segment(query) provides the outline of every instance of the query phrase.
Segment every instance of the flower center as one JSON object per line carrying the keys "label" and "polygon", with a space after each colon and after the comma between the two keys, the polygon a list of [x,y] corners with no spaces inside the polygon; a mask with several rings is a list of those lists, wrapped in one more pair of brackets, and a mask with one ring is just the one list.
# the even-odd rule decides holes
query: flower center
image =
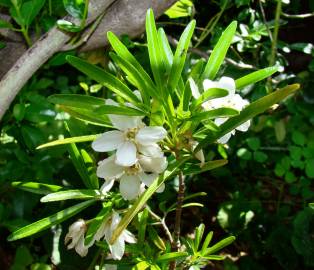
{"label": "flower center", "polygon": [[139,164],[137,163],[131,166],[126,168],[125,173],[128,175],[135,175],[139,174],[139,173],[141,170],[141,168]]}
{"label": "flower center", "polygon": [[132,141],[136,140],[135,139],[135,137],[138,132],[138,128],[131,128],[127,130],[125,134],[126,139]]}

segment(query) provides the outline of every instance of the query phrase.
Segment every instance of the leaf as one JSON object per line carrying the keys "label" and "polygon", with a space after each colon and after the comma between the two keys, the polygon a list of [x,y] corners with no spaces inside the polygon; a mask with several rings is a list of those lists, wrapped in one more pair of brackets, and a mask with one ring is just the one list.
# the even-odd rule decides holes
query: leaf
{"label": "leaf", "polygon": [[193,101],[192,106],[194,108],[199,106],[205,102],[212,99],[224,97],[228,95],[229,93],[227,90],[219,88],[212,88],[205,90],[200,96],[200,97]]}
{"label": "leaf", "polygon": [[52,185],[43,183],[31,182],[22,182],[16,181],[18,182],[12,182],[11,185],[16,188],[17,188],[30,192],[38,194],[42,194],[44,195],[48,194],[52,192],[56,192],[62,189],[63,189],[63,187],[56,185]]}
{"label": "leaf", "polygon": [[119,106],[107,105],[103,105],[96,109],[95,108],[95,112],[101,114],[113,114],[118,115],[137,116],[141,116],[146,115],[145,112],[142,111],[135,108],[129,107],[123,106],[125,107]]}
{"label": "leaf", "polygon": [[105,99],[95,97],[91,96],[75,94],[55,94],[57,95],[52,95],[48,97],[48,101],[52,103],[71,107],[78,108],[86,109],[87,108],[97,108],[105,104]]}
{"label": "leaf", "polygon": [[218,72],[221,65],[222,64],[227,53],[227,51],[231,43],[237,27],[237,22],[233,21],[225,30],[222,34],[212,52],[205,67],[205,69],[201,77],[201,80],[208,79],[213,80]]}
{"label": "leaf", "polygon": [[10,29],[14,28],[12,24],[11,23],[4,20],[0,19],[0,30],[2,28],[6,28]]}
{"label": "leaf", "polygon": [[163,28],[159,28],[158,31],[158,40],[160,44],[161,48],[161,53],[163,58],[164,64],[166,65],[166,69],[168,73],[169,72],[171,68],[173,61],[173,53],[172,51],[169,43],[167,37]]}
{"label": "leaf", "polygon": [[63,3],[66,10],[70,15],[76,18],[82,19],[83,17],[85,5],[85,0],[63,0]]}
{"label": "leaf", "polygon": [[83,158],[75,143],[72,143],[67,145],[70,156],[74,166],[75,167],[83,182],[86,187],[89,188],[93,189],[94,188],[88,171]]}
{"label": "leaf", "polygon": [[66,112],[75,118],[86,122],[94,125],[108,127],[112,127],[112,125],[107,115],[101,115],[93,110],[87,109],[78,108],[59,105],[60,109]]}
{"label": "leaf", "polygon": [[36,148],[37,150],[48,147],[56,146],[66,144],[84,142],[89,141],[93,141],[102,134],[96,134],[94,135],[90,135],[73,137],[56,140],[51,142],[47,143],[41,145]]}
{"label": "leaf", "polygon": [[193,11],[193,2],[190,0],[181,0],[179,1],[178,1],[165,12],[166,15],[171,19],[179,18],[184,17],[191,16]]}
{"label": "leaf", "polygon": [[10,12],[15,21],[21,26],[28,27],[33,21],[37,15],[44,5],[45,4],[45,0],[30,0],[32,1],[27,1],[22,4],[19,9],[18,13],[15,8],[11,8]]}
{"label": "leaf", "polygon": [[132,220],[138,212],[142,209],[145,204],[149,199],[161,185],[165,181],[171,177],[181,165],[187,161],[187,159],[184,159],[179,162],[175,162],[174,164],[168,166],[168,169],[155,180],[148,188],[136,201],[129,210],[125,214],[115,230],[114,231],[111,238],[110,243],[114,243],[119,236]]}
{"label": "leaf", "polygon": [[82,30],[81,26],[79,26],[71,22],[66,20],[61,19],[57,21],[57,24],[58,28],[64,31],[72,33],[76,33],[81,31]]}
{"label": "leaf", "polygon": [[201,254],[203,255],[206,250],[206,249],[209,245],[212,239],[213,235],[213,231],[210,231],[207,235],[203,243],[201,250]]}
{"label": "leaf", "polygon": [[197,112],[189,118],[189,120],[194,121],[196,120],[200,121],[204,120],[208,120],[220,117],[233,117],[237,115],[239,115],[239,111],[236,110],[232,108],[217,108],[219,109],[215,109],[208,111]]}
{"label": "leaf", "polygon": [[8,241],[13,241],[30,236],[41,231],[49,228],[66,220],[80,212],[91,205],[95,202],[94,200],[90,200],[90,201],[83,202],[60,211],[50,216],[35,222],[19,229],[15,231],[8,237]]}
{"label": "leaf", "polygon": [[93,189],[95,189],[99,190],[99,180],[97,175],[96,174],[96,169],[97,167],[95,163],[93,158],[91,156],[85,149],[81,149],[81,155],[82,157],[88,173],[90,181],[90,184]]}
{"label": "leaf", "polygon": [[92,79],[105,86],[110,90],[117,94],[119,96],[139,107],[141,107],[141,101],[137,97],[127,86],[114,76],[104,70],[77,57],[71,56],[67,56],[66,58],[69,63],[76,68]]}
{"label": "leaf", "polygon": [[194,245],[196,250],[198,250],[199,246],[203,236],[205,228],[205,225],[204,224],[200,224],[199,227],[196,228],[195,233]]}
{"label": "leaf", "polygon": [[138,69],[129,62],[118,55],[114,54],[115,53],[110,53],[110,56],[116,64],[120,65],[119,66],[124,72],[128,77],[128,79],[140,92],[146,105],[149,105],[150,101],[149,96],[157,97],[156,96],[156,94],[153,87],[152,89],[143,78],[141,74]]}
{"label": "leaf", "polygon": [[164,69],[158,39],[158,38],[153,11],[150,7],[147,12],[146,17],[146,25],[147,43],[150,61],[150,63],[153,75],[156,83],[158,87],[158,89],[162,89],[164,84],[163,73],[164,75]]}
{"label": "leaf", "polygon": [[164,251],[166,250],[166,246],[164,242],[153,227],[151,226],[150,226],[146,229],[148,229],[149,237],[150,240],[154,243],[157,248]]}
{"label": "leaf", "polygon": [[212,170],[219,167],[226,165],[228,162],[228,160],[222,159],[221,160],[207,161],[201,168],[199,165],[195,164],[186,164],[183,170],[184,175],[197,174],[202,173],[209,170]]}
{"label": "leaf", "polygon": [[236,87],[236,89],[240,89],[251,84],[253,84],[264,79],[269,77],[273,74],[278,70],[278,66],[274,66],[266,68],[256,71],[238,79],[235,81]]}
{"label": "leaf", "polygon": [[156,262],[161,263],[162,263],[174,260],[181,258],[184,258],[188,256],[188,253],[186,252],[170,252],[165,254],[164,254],[160,256],[156,259]]}
{"label": "leaf", "polygon": [[299,84],[294,84],[285,87],[274,92],[257,100],[246,107],[240,112],[240,114],[229,119],[220,126],[220,132],[209,134],[206,138],[201,141],[194,151],[195,152],[199,151],[201,148],[214,142],[219,138],[226,134],[245,122],[257,115],[263,112],[273,105],[279,102],[294,92],[299,89]]}
{"label": "leaf", "polygon": [[236,238],[234,236],[230,236],[220,241],[211,247],[206,249],[204,253],[204,256],[210,255],[220,250],[229,245],[233,242],[234,242]]}
{"label": "leaf", "polygon": [[43,197],[39,200],[43,203],[57,201],[62,201],[72,199],[85,199],[83,200],[90,199],[99,199],[102,195],[100,191],[98,190],[82,189],[79,189],[75,190],[68,190],[51,193]]}
{"label": "leaf", "polygon": [[192,20],[187,26],[181,36],[174,55],[173,62],[168,79],[168,85],[173,92],[175,88],[176,88],[180,78],[185,62],[190,42],[191,39],[194,31],[195,25],[196,24],[195,20]]}

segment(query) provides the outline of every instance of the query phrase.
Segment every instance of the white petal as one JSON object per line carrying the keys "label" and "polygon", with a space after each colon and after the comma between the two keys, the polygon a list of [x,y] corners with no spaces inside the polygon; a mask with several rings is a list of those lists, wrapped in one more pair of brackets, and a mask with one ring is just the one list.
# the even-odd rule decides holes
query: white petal
{"label": "white petal", "polygon": [[210,79],[205,79],[203,82],[203,86],[204,92],[211,88],[218,88],[218,83],[214,81],[208,80]]}
{"label": "white petal", "polygon": [[230,132],[226,134],[217,140],[218,143],[223,144],[227,143],[230,138],[232,134],[232,132]]}
{"label": "white petal", "polygon": [[228,90],[230,96],[234,95],[235,93],[235,82],[232,78],[228,77],[223,77],[219,80],[218,85],[218,87],[224,89]]}
{"label": "white petal", "polygon": [[123,198],[127,200],[132,200],[136,198],[140,193],[140,180],[138,176],[130,175],[125,175],[121,177],[120,182],[120,191]]}
{"label": "white petal", "polygon": [[112,255],[112,258],[115,260],[120,260],[123,256],[125,248],[125,245],[124,238],[120,236],[112,245],[109,245],[110,250]]}
{"label": "white petal", "polygon": [[250,125],[250,120],[249,120],[245,122],[236,128],[236,129],[240,131],[245,132],[249,129]]}
{"label": "white petal", "polygon": [[100,190],[103,194],[109,192],[112,187],[114,183],[114,179],[109,179],[111,180],[105,180],[105,183],[101,186]]}
{"label": "white petal", "polygon": [[116,164],[115,161],[115,155],[112,156],[104,160],[99,162],[98,165],[96,173],[98,177],[103,178],[107,180],[111,180],[119,178],[124,172],[124,167]]}
{"label": "white petal", "polygon": [[139,162],[141,166],[144,171],[149,172],[162,173],[167,167],[168,163],[166,157],[149,157],[142,155],[140,155],[139,158]]}
{"label": "white petal", "polygon": [[151,126],[147,127],[144,127],[139,130],[135,138],[137,142],[143,145],[147,145],[155,143],[160,141],[166,137],[167,133],[167,132],[163,127],[159,126]]}
{"label": "white petal", "polygon": [[127,167],[130,166],[134,165],[136,163],[137,159],[136,155],[137,151],[136,147],[134,143],[130,141],[126,141],[118,147],[116,154],[116,161],[115,159],[116,164]]}
{"label": "white petal", "polygon": [[216,118],[214,122],[217,126],[219,126],[223,124],[224,122],[228,120],[228,118]]}
{"label": "white petal", "polygon": [[201,166],[203,166],[205,162],[205,159],[204,154],[202,149],[200,150],[199,151],[195,153],[195,157],[201,162],[200,165]]}
{"label": "white petal", "polygon": [[105,152],[112,151],[118,148],[118,146],[122,144],[124,141],[124,136],[123,132],[115,130],[111,131],[109,131],[104,133],[100,136],[92,143],[92,147],[95,151],[100,152]]}
{"label": "white petal", "polygon": [[[143,124],[141,118],[143,117],[135,116],[131,116],[117,115],[113,115],[109,114],[108,116],[110,120],[114,127],[122,131],[124,131],[130,128],[134,128],[142,126]],[[109,99],[105,101],[107,105],[118,106],[118,103],[110,99]]]}
{"label": "white petal", "polygon": [[157,145],[159,144],[154,143],[153,144],[145,145],[138,144],[137,147],[139,152],[144,155],[146,156],[153,157],[162,157],[163,155],[162,149]]}
{"label": "white petal", "polygon": [[113,232],[118,225],[121,220],[121,218],[119,214],[117,212],[113,211],[112,210],[111,223],[110,228]]}
{"label": "white petal", "polygon": [[127,230],[124,230],[122,233],[122,237],[123,237],[125,242],[130,243],[136,243],[137,241],[135,237],[132,233]]}
{"label": "white petal", "polygon": [[85,257],[87,255],[88,251],[88,247],[84,245],[85,240],[84,235],[82,235],[79,240],[75,248],[75,250],[81,257]]}
{"label": "white petal", "polygon": [[158,174],[154,173],[150,174],[143,173],[139,174],[139,176],[142,182],[148,187],[151,185],[158,176]]}
{"label": "white petal", "polygon": [[117,270],[117,265],[109,264],[105,264],[105,270]]}

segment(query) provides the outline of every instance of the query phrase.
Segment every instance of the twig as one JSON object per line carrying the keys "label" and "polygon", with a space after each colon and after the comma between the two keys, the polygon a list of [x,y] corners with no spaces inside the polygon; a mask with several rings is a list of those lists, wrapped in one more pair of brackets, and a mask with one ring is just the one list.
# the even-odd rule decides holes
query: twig
{"label": "twig", "polygon": [[274,29],[272,37],[273,38],[272,43],[271,49],[270,66],[272,66],[275,64],[277,49],[277,44],[279,28],[279,24],[281,11],[282,1],[280,0],[278,0],[276,10],[274,25]]}
{"label": "twig", "polygon": [[[172,247],[172,251],[179,251],[181,245],[180,241],[181,225],[182,207],[184,198],[185,188],[185,184],[183,175],[182,171],[180,171],[179,176],[179,189],[177,199],[177,203],[175,219],[175,225],[173,237],[174,239]],[[169,270],[174,270],[176,267],[176,262],[175,260],[170,263]]]}
{"label": "twig", "polygon": [[286,18],[291,19],[303,19],[307,18],[314,17],[314,11],[313,13],[299,14],[289,14],[282,12],[281,11],[281,15]]}
{"label": "twig", "polygon": [[272,34],[268,25],[266,18],[265,13],[261,0],[257,1],[259,2],[259,6],[261,11],[263,21],[266,27],[271,43],[273,40]]}
{"label": "twig", "polygon": [[171,245],[173,245],[173,238],[168,227],[165,222],[165,216],[162,218],[160,217],[156,214],[148,207],[147,208],[148,212],[152,215],[152,217],[158,220],[159,221],[158,225],[161,225],[165,233],[169,240]]}
{"label": "twig", "polygon": [[[225,57],[224,61],[229,64],[241,69],[246,69],[257,70],[257,68],[255,66],[248,64],[241,62],[243,61],[237,62],[231,58]],[[212,53],[212,50],[203,51],[197,48],[189,48],[189,52],[191,52],[195,54],[200,56],[206,60],[209,58],[210,53]],[[167,37],[169,41],[170,44],[174,46],[177,46],[178,42],[174,37],[167,35]]]}

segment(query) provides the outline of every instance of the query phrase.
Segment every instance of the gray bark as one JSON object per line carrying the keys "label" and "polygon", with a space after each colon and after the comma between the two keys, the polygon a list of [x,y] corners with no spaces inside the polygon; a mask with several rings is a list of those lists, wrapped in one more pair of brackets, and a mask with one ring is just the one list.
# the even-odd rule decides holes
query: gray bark
{"label": "gray bark", "polygon": [[[85,51],[102,47],[107,45],[107,41],[106,34],[109,30],[114,32],[118,35],[127,34],[132,38],[143,32],[144,28],[145,16],[147,9],[151,7],[153,8],[156,16],[161,15],[167,8],[173,4],[176,0],[110,0],[95,0],[90,2],[88,23],[92,22],[101,14],[105,13],[104,17],[96,29],[85,44],[83,44],[81,49]],[[30,78],[53,54],[67,47],[66,43],[70,40],[70,35],[61,31],[54,27],[49,32],[44,35],[30,48],[21,55],[13,66],[5,75],[0,82],[0,120],[20,90]],[[1,54],[1,65],[6,62],[6,57]]]}

